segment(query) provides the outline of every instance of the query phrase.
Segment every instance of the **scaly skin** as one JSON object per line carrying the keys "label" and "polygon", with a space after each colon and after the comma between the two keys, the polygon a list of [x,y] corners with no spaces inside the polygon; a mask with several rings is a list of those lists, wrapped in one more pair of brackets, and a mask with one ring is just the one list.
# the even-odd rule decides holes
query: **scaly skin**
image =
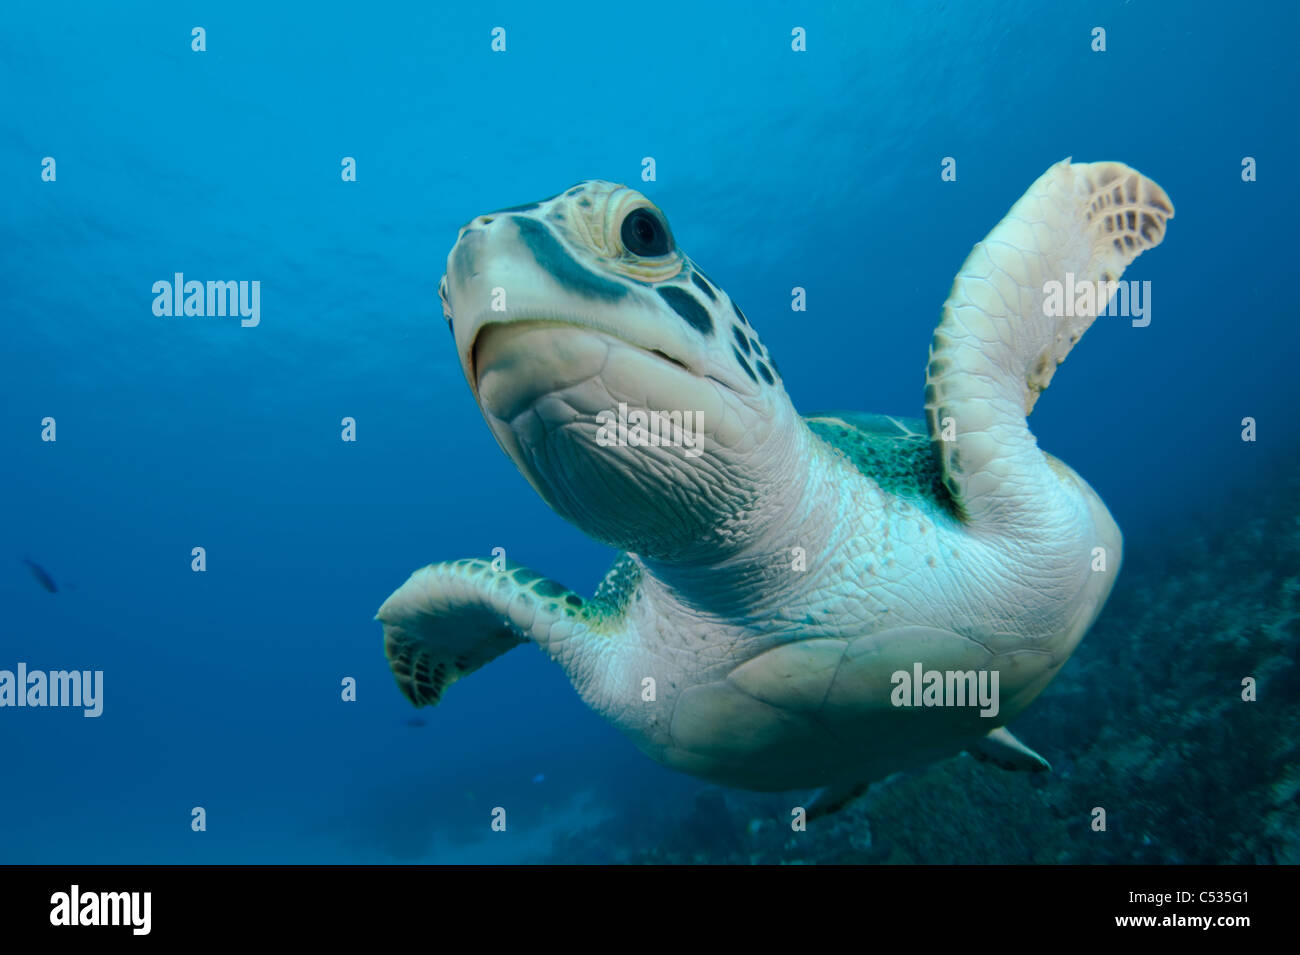
{"label": "scaly skin", "polygon": [[[905,469],[929,443],[920,421],[906,422],[916,431],[912,439],[881,439],[849,428],[845,436],[829,435],[851,451],[840,454],[803,426],[810,476],[789,521],[772,529],[751,551],[723,563],[684,567],[635,561],[643,573],[629,600],[625,635],[613,641],[598,632],[569,638],[581,645],[577,657],[591,657],[595,667],[578,667],[575,685],[586,702],[625,732],[648,755],[675,768],[746,789],[781,790],[827,783],[834,767],[852,767],[852,776],[871,777],[959,751],[975,738],[1012,720],[1060,669],[1108,595],[1119,566],[1119,533],[1099,499],[1062,464],[1063,495],[1075,494],[1078,505],[1045,524],[1039,536],[1010,540],[995,534],[971,533],[946,502],[917,492],[904,495],[884,490],[852,463],[852,452],[865,444],[879,457],[901,458]],[[910,733],[907,749],[916,757],[881,746],[872,733],[847,738],[824,729],[800,737],[798,760],[774,758],[743,748],[743,765],[731,765],[716,747],[704,759],[673,736],[673,722],[689,687],[717,684],[740,693],[727,682],[727,675],[765,652],[798,641],[832,638],[845,641],[905,626],[926,626],[955,632],[994,653],[1014,649],[1024,658],[1013,674],[1004,669],[997,718],[972,720],[968,733],[930,742],[921,723]],[[1092,547],[1106,546],[1113,557],[1105,573],[1089,569]],[[642,680],[653,677],[658,694],[654,703],[642,700]],[[806,571],[791,570],[794,547],[807,552]],[[933,467],[918,469],[912,487],[929,485]],[[781,739],[771,747],[771,757],[783,754],[789,741]]]}

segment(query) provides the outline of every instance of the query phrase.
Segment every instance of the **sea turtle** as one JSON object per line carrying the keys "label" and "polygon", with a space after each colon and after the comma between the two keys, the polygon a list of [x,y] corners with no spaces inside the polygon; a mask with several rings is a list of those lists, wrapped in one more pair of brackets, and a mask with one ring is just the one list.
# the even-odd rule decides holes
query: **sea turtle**
{"label": "sea turtle", "polygon": [[[1121,564],[1121,533],[1097,494],[1067,465],[1039,449],[1025,419],[1057,368],[1111,296],[1120,275],[1139,253],[1160,243],[1174,208],[1159,185],[1120,163],[1073,164],[1068,158],[1047,170],[967,259],[955,281],[929,348],[924,420],[861,414],[798,415],[774,362],[740,308],[677,247],[663,213],[641,193],[622,185],[590,180],[548,199],[479,216],[460,229],[438,291],[462,369],[494,437],[548,505],[587,534],[624,551],[590,600],[521,566],[473,557],[418,569],[379,609],[388,659],[401,691],[417,706],[437,703],[448,686],[520,643],[532,641],[562,666],[584,701],[663,765],[720,783],[765,792],[824,786],[809,817],[837,809],[875,779],[965,750],[1009,768],[1045,769],[1048,763],[1003,729],[1052,679],[1100,612]],[[1048,285],[1068,278],[1076,289],[1095,282],[1096,299],[1047,308]]]}

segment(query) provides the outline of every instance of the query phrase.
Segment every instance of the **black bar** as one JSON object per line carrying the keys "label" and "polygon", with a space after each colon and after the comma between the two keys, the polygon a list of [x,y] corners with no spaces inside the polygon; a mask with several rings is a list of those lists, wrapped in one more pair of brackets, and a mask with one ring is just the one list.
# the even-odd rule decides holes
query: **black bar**
{"label": "black bar", "polygon": [[[701,921],[709,934],[725,931],[732,942],[772,932],[848,933],[864,942],[889,936],[918,941],[1023,939],[1030,931],[1061,939],[1128,936],[1148,942],[1207,936],[1228,945],[1255,932],[1281,933],[1290,921],[1282,915],[1296,873],[1288,867],[845,867],[711,868],[489,867],[125,866],[9,866],[2,871],[7,890],[0,894],[0,923],[7,943],[30,937],[48,941],[75,934],[78,942],[163,940],[164,944],[272,939],[338,944],[351,937],[371,945],[442,934],[444,921],[496,948],[503,932],[544,939],[563,922],[563,936],[573,941],[617,938],[678,940]],[[77,918],[118,914],[120,925],[54,925],[69,918],[74,884],[80,905]],[[1244,925],[1190,925],[1186,919],[1247,919]],[[109,893],[149,893],[147,926],[144,919],[144,896],[100,895]],[[1119,923],[1151,917],[1153,924]]]}

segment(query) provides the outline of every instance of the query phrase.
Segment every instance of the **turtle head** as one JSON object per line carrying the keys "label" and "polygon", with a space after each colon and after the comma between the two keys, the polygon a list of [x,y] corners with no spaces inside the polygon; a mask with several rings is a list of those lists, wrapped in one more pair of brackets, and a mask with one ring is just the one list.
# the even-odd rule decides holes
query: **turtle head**
{"label": "turtle head", "polygon": [[503,449],[552,508],[598,540],[653,559],[686,561],[743,544],[755,524],[756,505],[770,488],[788,488],[796,476],[798,419],[771,359],[740,309],[677,247],[665,215],[639,192],[613,183],[589,180],[549,199],[479,216],[462,228],[438,291],[464,373],[485,418]]}

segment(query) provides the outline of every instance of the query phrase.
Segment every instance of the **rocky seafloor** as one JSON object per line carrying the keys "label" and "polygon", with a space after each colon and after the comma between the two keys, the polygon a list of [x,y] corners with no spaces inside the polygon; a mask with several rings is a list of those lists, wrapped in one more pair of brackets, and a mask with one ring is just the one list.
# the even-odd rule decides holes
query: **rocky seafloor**
{"label": "rocky seafloor", "polygon": [[[1008,773],[964,755],[874,785],[863,799],[798,833],[790,830],[791,795],[754,794],[702,785],[689,808],[646,802],[614,815],[595,827],[557,834],[551,861],[574,863],[1157,863],[1300,863],[1300,675],[1296,661],[1300,632],[1300,488],[1293,485],[1229,496],[1236,503],[1170,534],[1151,528],[1127,540],[1125,565],[1105,611],[1062,672],[1010,729],[1054,764],[1052,773]],[[1242,700],[1243,678],[1256,679],[1257,701]],[[1105,831],[1093,829],[1095,807],[1105,809]]]}

